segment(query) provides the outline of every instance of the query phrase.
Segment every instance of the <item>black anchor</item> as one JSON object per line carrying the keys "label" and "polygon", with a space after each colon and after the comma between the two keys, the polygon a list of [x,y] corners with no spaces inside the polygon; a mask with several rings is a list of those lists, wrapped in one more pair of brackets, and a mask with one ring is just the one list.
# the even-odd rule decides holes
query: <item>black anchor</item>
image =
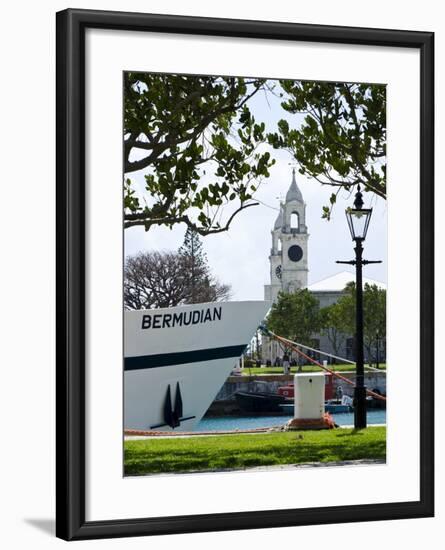
{"label": "black anchor", "polygon": [[183,405],[179,382],[177,382],[176,387],[175,401],[174,408],[172,408],[171,390],[170,383],[167,387],[163,409],[164,423],[150,426],[150,429],[153,429],[165,426],[169,426],[173,429],[180,426],[181,422],[187,420],[195,418],[194,416],[183,417]]}

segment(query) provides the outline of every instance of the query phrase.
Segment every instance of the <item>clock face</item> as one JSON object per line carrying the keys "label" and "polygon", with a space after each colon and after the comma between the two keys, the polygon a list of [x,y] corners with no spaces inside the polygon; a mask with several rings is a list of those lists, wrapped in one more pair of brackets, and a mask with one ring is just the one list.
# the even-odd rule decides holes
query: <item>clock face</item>
{"label": "clock face", "polygon": [[277,278],[281,279],[282,275],[282,269],[281,265],[278,265],[275,270],[275,271]]}
{"label": "clock face", "polygon": [[303,252],[302,248],[298,245],[292,245],[288,250],[288,256],[291,261],[296,262],[300,261],[303,256]]}

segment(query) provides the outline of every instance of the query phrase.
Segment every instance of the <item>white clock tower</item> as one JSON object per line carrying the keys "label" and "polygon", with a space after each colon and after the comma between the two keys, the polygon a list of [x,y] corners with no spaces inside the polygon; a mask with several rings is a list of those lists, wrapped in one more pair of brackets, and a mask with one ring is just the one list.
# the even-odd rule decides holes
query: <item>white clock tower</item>
{"label": "white clock tower", "polygon": [[[301,192],[297,185],[295,177],[295,168],[292,172],[292,181],[286,196],[285,202],[280,204],[280,211],[271,232],[272,238],[272,246],[269,257],[270,265],[270,284],[264,287],[265,300],[276,302],[279,291],[291,293],[303,288],[307,288],[308,280],[308,236],[305,213],[306,207]],[[273,364],[277,357],[282,356],[282,350],[277,342],[268,338],[267,336],[262,336],[262,355],[264,361],[269,361]]]}
{"label": "white clock tower", "polygon": [[269,257],[270,263],[270,284],[265,286],[265,299],[275,302],[280,291],[291,293],[308,286],[308,236],[305,213],[306,207],[301,192],[297,185],[295,177],[295,168],[292,173],[292,181],[286,196],[285,202],[280,204],[280,211],[272,231],[272,246]]}

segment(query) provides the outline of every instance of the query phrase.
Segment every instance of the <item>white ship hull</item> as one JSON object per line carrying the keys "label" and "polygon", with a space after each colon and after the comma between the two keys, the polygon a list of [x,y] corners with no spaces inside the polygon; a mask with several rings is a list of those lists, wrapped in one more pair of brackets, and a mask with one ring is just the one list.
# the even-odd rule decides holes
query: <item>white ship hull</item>
{"label": "white ship hull", "polygon": [[133,311],[125,311],[125,328],[124,353],[125,357],[124,394],[124,425],[126,429],[191,431],[203,416],[234,367],[269,309],[271,303],[261,301],[196,304],[165,309]]}

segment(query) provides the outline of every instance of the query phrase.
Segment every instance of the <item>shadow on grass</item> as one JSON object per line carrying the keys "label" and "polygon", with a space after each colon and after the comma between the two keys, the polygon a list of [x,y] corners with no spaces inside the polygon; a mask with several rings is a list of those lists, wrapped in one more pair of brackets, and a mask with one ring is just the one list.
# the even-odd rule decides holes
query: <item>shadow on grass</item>
{"label": "shadow on grass", "polygon": [[352,429],[347,433],[341,433],[341,432],[334,434],[337,436],[335,437],[343,438],[341,437],[360,436],[364,436],[365,434],[365,432],[361,429],[354,429],[356,428]]}

